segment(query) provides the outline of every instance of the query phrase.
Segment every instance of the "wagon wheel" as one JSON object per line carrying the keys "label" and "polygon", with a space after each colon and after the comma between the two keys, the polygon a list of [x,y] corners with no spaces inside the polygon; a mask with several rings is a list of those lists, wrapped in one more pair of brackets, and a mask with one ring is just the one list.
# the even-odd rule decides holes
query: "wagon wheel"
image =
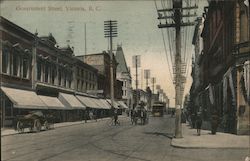
{"label": "wagon wheel", "polygon": [[50,126],[47,120],[44,122],[44,124],[45,130],[49,130],[50,128]]}
{"label": "wagon wheel", "polygon": [[23,133],[24,132],[23,123],[19,121],[18,120],[16,128],[19,133]]}
{"label": "wagon wheel", "polygon": [[41,124],[39,120],[40,119],[36,119],[34,122],[34,127],[33,128],[35,132],[40,132],[41,128]]}

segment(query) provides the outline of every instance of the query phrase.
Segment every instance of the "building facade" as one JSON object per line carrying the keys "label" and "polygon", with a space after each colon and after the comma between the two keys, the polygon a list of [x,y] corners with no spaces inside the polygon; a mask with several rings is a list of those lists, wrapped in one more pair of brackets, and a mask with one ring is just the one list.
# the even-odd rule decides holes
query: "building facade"
{"label": "building facade", "polygon": [[[102,95],[105,98],[110,98],[111,83],[110,70],[110,55],[105,51],[101,52],[103,53],[92,54],[77,56],[78,59],[91,66],[97,69],[98,71],[98,78],[97,83],[98,81],[97,89]],[[114,89],[115,95],[114,93],[115,98],[120,95],[117,92],[120,90],[116,89],[115,88],[120,86],[117,86],[116,75],[117,62],[116,61],[114,55],[113,57],[113,72],[114,76],[113,77],[114,86],[115,91]]]}
{"label": "building facade", "polygon": [[218,118],[219,125],[220,129],[226,132],[238,134],[244,134],[249,133],[249,78],[250,42],[249,44],[249,8],[244,1],[239,0],[235,1],[209,1],[209,6],[204,9],[203,17],[205,20],[203,29],[201,35],[203,39],[203,48],[199,57],[196,68],[199,67],[200,75],[199,85],[197,87],[194,83],[191,88],[199,97],[199,101],[193,99],[191,94],[190,98],[199,105],[202,109],[204,119],[211,123],[212,118]]}
{"label": "building facade", "polygon": [[118,45],[117,48],[115,56],[116,58],[117,64],[118,62],[116,74],[118,80],[122,81],[123,85],[122,86],[122,101],[124,101],[124,103],[130,107],[132,107],[132,84],[132,80],[130,72],[126,62],[125,56],[121,45]]}
{"label": "building facade", "polygon": [[52,34],[45,36],[38,36],[38,33],[33,34],[11,22],[3,17],[1,17],[0,32],[0,57],[1,93],[1,126],[9,125],[13,125],[14,120],[16,115],[24,114],[31,110],[42,110],[48,112],[49,109],[55,113],[58,118],[58,121],[71,121],[83,119],[82,118],[83,111],[86,109],[86,105],[76,98],[76,92],[80,95],[89,90],[97,90],[97,78],[98,70],[74,57],[75,56],[72,48],[68,46],[62,48],[58,46],[55,39]]}

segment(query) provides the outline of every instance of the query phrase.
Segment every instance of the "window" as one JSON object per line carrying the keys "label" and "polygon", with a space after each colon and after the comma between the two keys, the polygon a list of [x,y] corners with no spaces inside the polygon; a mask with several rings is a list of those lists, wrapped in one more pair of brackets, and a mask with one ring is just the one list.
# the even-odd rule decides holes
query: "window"
{"label": "window", "polygon": [[89,79],[88,78],[88,73],[89,72],[85,71],[85,80]]}
{"label": "window", "polygon": [[123,81],[123,87],[127,87],[127,82],[125,81]]}
{"label": "window", "polygon": [[66,71],[63,75],[64,75],[63,79],[64,77],[63,82],[63,86],[66,87],[67,79],[67,73]]}
{"label": "window", "polygon": [[61,69],[59,69],[58,72],[58,85],[61,86],[62,74]]}
{"label": "window", "polygon": [[85,89],[88,90],[88,83],[86,81],[86,84]]}
{"label": "window", "polygon": [[84,70],[82,68],[81,72],[81,76],[83,79],[84,75]]}
{"label": "window", "polygon": [[82,82],[81,85],[81,91],[84,91],[84,81],[80,81]]}
{"label": "window", "polygon": [[19,64],[20,57],[18,55],[14,54],[13,57],[13,75],[15,76],[19,76],[20,74],[19,70],[20,68],[19,69],[20,65],[19,67],[20,63]]}
{"label": "window", "polygon": [[9,70],[8,72],[9,66],[9,60],[10,52],[9,54],[8,50],[3,50],[2,55],[2,72],[5,73],[9,74]]}
{"label": "window", "polygon": [[51,71],[52,69],[51,74],[51,83],[54,84],[55,84],[56,71],[56,67],[57,66],[53,65]]}
{"label": "window", "polygon": [[77,90],[79,90],[80,84],[80,80],[78,78],[77,80]]}
{"label": "window", "polygon": [[80,70],[77,66],[77,76],[80,76]]}
{"label": "window", "polygon": [[49,83],[49,77],[48,79],[49,75],[49,68],[50,68],[48,63],[46,63],[45,66],[45,80],[44,78],[45,82]]}
{"label": "window", "polygon": [[68,80],[68,88],[71,88],[72,78],[72,71],[69,75]]}
{"label": "window", "polygon": [[29,78],[29,62],[28,58],[23,58],[22,62],[23,66],[22,70],[23,76],[23,78]]}
{"label": "window", "polygon": [[37,80],[41,81],[41,71],[42,65],[41,61],[38,60],[37,65]]}

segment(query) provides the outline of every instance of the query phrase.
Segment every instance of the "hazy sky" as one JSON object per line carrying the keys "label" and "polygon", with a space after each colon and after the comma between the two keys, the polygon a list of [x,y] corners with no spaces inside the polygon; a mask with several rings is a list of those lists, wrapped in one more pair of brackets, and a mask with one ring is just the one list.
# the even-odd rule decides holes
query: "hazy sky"
{"label": "hazy sky", "polygon": [[[135,70],[132,66],[132,55],[141,55],[141,67],[139,71],[143,69],[151,69],[151,76],[156,77],[156,84],[159,84],[169,98],[172,106],[174,105],[174,96],[175,98],[174,86],[171,80],[166,58],[161,31],[157,26],[159,22],[157,19],[157,14],[154,1],[38,1],[5,1],[1,3],[1,15],[25,29],[33,33],[37,30],[40,37],[41,36],[48,35],[48,33],[52,33],[56,39],[59,46],[64,46],[67,44],[66,40],[70,40],[70,44],[74,47],[75,55],[79,55],[84,54],[84,23],[87,23],[87,52],[88,54],[101,52],[108,49],[108,41],[104,37],[104,33],[103,28],[105,20],[118,20],[118,37],[114,39],[114,48],[118,44],[122,44],[128,66],[130,66],[133,79],[133,87],[135,82]],[[194,52],[191,43],[191,38],[193,34],[194,27],[190,27],[187,42],[188,44],[187,51],[190,55]],[[190,76],[191,69],[189,69],[188,78],[185,90],[185,94],[189,91],[192,80]],[[198,15],[201,15],[203,7],[206,2],[206,0],[199,2],[199,5]],[[157,1],[157,4],[161,10],[161,1]],[[145,80],[143,80],[143,88],[145,88]],[[168,44],[167,37],[165,34],[166,44]],[[169,54],[169,49],[167,49],[167,54]],[[189,66],[191,65],[191,61],[189,61]],[[138,77],[141,81],[141,76]]]}

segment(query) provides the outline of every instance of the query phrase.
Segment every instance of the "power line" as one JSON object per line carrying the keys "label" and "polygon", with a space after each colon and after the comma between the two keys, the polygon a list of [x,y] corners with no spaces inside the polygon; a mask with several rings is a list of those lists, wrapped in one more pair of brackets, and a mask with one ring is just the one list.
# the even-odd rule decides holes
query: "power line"
{"label": "power line", "polygon": [[173,83],[173,78],[170,68],[171,70],[170,64],[169,66],[169,61],[167,55],[168,55],[167,52],[165,41],[164,34],[163,33],[163,29],[161,29],[162,36],[164,45],[165,53],[167,58],[167,62],[170,75],[171,80]]}

